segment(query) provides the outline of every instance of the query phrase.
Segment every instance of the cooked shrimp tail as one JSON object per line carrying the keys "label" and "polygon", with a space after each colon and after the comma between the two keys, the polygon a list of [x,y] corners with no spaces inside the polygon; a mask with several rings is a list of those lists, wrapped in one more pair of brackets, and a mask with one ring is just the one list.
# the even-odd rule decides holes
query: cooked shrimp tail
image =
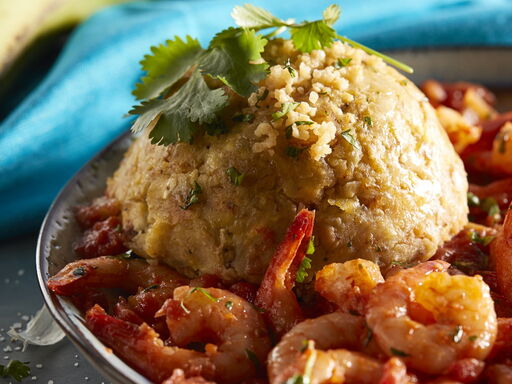
{"label": "cooked shrimp tail", "polygon": [[86,325],[101,341],[114,350],[117,355],[141,373],[153,381],[159,383],[172,376],[174,370],[179,368],[183,370],[187,376],[201,376],[207,378],[213,377],[215,368],[205,354],[190,350],[164,346],[163,342],[152,328],[145,324],[139,326],[110,316],[100,307],[96,305],[89,310],[86,315]]}
{"label": "cooked shrimp tail", "polygon": [[277,335],[282,335],[303,319],[303,314],[292,289],[295,284],[296,275],[301,263],[304,258],[312,235],[315,215],[314,211],[303,209],[297,215],[288,230],[283,241],[278,247],[268,267],[256,296],[255,304],[263,309],[265,316]]}
{"label": "cooked shrimp tail", "polygon": [[495,268],[498,286],[502,294],[510,301],[512,301],[512,204],[507,211],[503,225],[492,243],[490,247],[490,253],[491,261]]}
{"label": "cooked shrimp tail", "polygon": [[185,284],[189,281],[183,277],[169,267],[161,264],[150,264],[141,259],[127,258],[120,256],[103,256],[91,259],[79,260],[68,264],[60,271],[55,275],[49,279],[48,286],[50,290],[60,295],[69,296],[83,292],[85,288],[121,288],[131,293],[135,293],[139,287],[148,287],[159,284],[163,282],[174,282],[176,286]]}

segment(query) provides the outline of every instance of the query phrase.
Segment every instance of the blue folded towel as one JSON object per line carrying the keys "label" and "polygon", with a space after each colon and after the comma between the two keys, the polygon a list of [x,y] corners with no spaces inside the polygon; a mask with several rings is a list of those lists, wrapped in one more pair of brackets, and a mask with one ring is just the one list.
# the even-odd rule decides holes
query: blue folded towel
{"label": "blue folded towel", "polygon": [[[137,2],[109,8],[95,15],[74,32],[55,66],[45,79],[0,126],[0,238],[7,238],[35,228],[40,222],[45,211],[65,182],[92,156],[117,135],[129,127],[131,121],[123,116],[135,102],[130,92],[141,75],[138,62],[150,47],[176,35],[190,34],[206,44],[214,33],[233,23],[230,17],[232,7],[243,2],[230,0],[205,0],[169,1]],[[424,0],[410,1],[388,0],[346,0],[340,4],[343,11],[337,26],[338,32],[378,49],[465,45],[512,45],[512,0]],[[299,20],[320,18],[322,10],[335,0],[254,0],[253,4],[264,7],[281,17]]]}

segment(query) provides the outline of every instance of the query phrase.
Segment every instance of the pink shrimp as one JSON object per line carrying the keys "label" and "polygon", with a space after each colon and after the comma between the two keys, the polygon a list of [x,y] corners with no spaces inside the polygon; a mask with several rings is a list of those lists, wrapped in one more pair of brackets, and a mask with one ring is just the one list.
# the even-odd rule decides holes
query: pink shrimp
{"label": "pink shrimp", "polygon": [[49,279],[48,285],[49,289],[57,294],[65,296],[69,296],[80,293],[87,289],[96,288],[120,288],[132,293],[136,293],[139,287],[145,288],[157,285],[163,282],[171,283],[176,286],[187,284],[188,280],[183,277],[166,265],[158,264],[149,264],[145,260],[136,258],[126,258],[122,256],[103,256],[95,258],[75,261],[68,264],[60,271]]}
{"label": "pink shrimp", "polygon": [[196,288],[188,286],[181,286],[174,291],[173,299],[168,300],[156,316],[165,316],[170,335],[170,342],[177,346],[182,347],[194,342],[207,343],[205,348],[206,354],[216,368],[215,379],[219,382],[228,384],[240,382],[245,379],[253,377],[263,368],[263,364],[271,347],[270,339],[263,319],[259,312],[247,301],[226,290],[214,288]]}
{"label": "pink shrimp", "polygon": [[492,243],[491,242],[490,253],[491,261],[496,271],[498,286],[502,294],[510,301],[512,301],[512,208],[512,204],[507,211],[503,225]]}
{"label": "pink shrimp", "polygon": [[[445,272],[450,267],[448,263],[440,261],[429,261],[399,272],[375,288],[368,303],[366,318],[368,325],[373,331],[377,341],[384,352],[390,356],[400,356],[408,366],[429,374],[446,374],[458,360],[470,358],[484,360],[489,353],[496,337],[497,329],[496,315],[489,289],[480,276],[473,277],[460,275],[452,276]],[[430,313],[433,322],[426,325],[412,318],[414,305],[421,307],[424,312]]]}
{"label": "pink shrimp", "polygon": [[96,305],[86,312],[86,325],[102,342],[113,349],[116,354],[142,374],[156,382],[161,382],[171,376],[176,368],[182,369],[187,376],[199,376],[211,379],[214,375],[215,368],[208,357],[203,353],[185,349],[165,346],[154,330],[145,323],[139,326],[110,316],[100,307]]}
{"label": "pink shrimp", "polygon": [[303,313],[292,290],[294,286],[297,272],[301,263],[305,256],[312,233],[314,222],[315,212],[302,209],[297,215],[288,230],[283,241],[278,247],[268,267],[256,296],[255,304],[265,311],[264,315],[278,336],[282,335],[303,319]]}

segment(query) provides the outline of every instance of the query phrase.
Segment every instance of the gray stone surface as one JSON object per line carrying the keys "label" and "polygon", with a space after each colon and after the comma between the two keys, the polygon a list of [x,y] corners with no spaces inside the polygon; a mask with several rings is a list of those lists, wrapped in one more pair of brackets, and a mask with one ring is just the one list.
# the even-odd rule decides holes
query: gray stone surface
{"label": "gray stone surface", "polygon": [[[51,383],[55,384],[74,383],[108,383],[80,354],[70,341],[65,339],[56,345],[47,347],[29,346],[21,353],[21,343],[11,341],[6,332],[14,324],[24,326],[43,304],[37,281],[35,267],[35,250],[37,235],[33,235],[2,242],[0,246],[0,364],[5,365],[9,360],[14,359],[26,362],[30,362],[31,376],[23,380],[24,383]],[[16,382],[12,379],[0,378],[0,384]]]}

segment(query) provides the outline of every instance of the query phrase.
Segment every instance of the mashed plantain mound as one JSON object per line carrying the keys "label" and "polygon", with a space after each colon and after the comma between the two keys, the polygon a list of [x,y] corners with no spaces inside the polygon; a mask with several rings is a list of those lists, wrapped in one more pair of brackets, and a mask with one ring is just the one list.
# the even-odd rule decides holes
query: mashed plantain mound
{"label": "mashed plantain mound", "polygon": [[[288,40],[275,40],[266,47],[265,58],[271,64],[269,76],[259,84],[259,90],[245,100],[234,94],[222,117],[229,126],[229,132],[218,136],[198,135],[193,142],[164,146],[151,144],[147,130],[136,139],[115,174],[108,182],[107,193],[121,202],[123,229],[130,239],[127,245],[143,257],[162,261],[191,277],[206,273],[218,275],[227,280],[244,280],[258,282],[287,227],[299,209],[305,206],[316,210],[315,235],[316,252],[312,256],[314,270],[328,263],[360,257],[371,260],[384,267],[394,262],[405,263],[429,259],[442,243],[461,230],[467,221],[467,181],[464,169],[427,99],[412,83],[378,58],[339,42],[324,50],[301,55]],[[231,178],[233,169],[245,175],[240,185]],[[187,207],[194,195],[196,202]]]}

